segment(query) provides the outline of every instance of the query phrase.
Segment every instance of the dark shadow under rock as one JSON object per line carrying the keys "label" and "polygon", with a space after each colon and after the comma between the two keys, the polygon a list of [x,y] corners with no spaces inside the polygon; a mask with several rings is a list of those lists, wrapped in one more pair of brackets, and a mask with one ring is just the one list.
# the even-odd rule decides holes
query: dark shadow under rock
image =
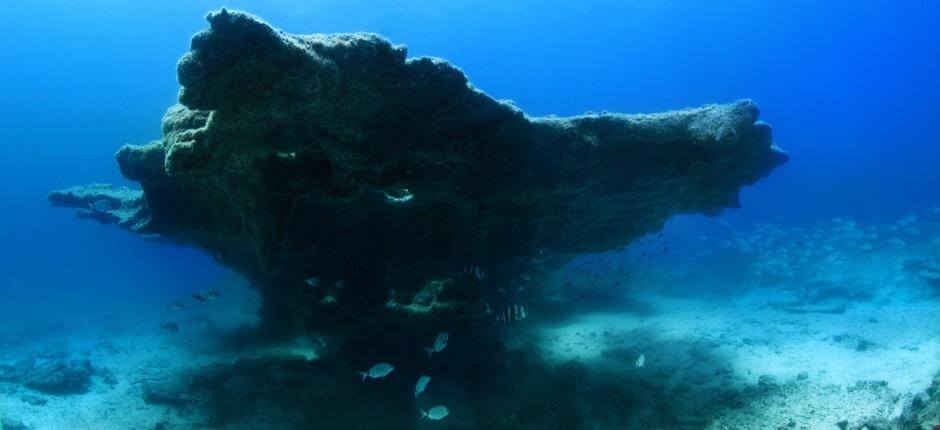
{"label": "dark shadow under rock", "polygon": [[[496,336],[480,336],[468,327],[454,329],[448,348],[429,359],[420,342],[433,342],[433,332],[410,348],[402,348],[393,326],[370,337],[365,332],[338,346],[338,354],[312,360],[290,355],[268,355],[205,367],[171,381],[162,398],[187,399],[186,405],[175,409],[165,425],[167,429],[186,425],[233,429],[266,428],[368,429],[411,430],[432,424],[435,429],[468,430],[482,428],[500,430],[539,430],[548,429],[593,430],[598,428],[697,429],[707,422],[710,412],[740,401],[740,391],[693,379],[680,384],[669,383],[656,372],[638,372],[631,363],[622,367],[592,366],[576,361],[557,363],[544,361],[542,352],[531,345],[508,351]],[[377,362],[376,356],[396,367],[386,378],[362,380],[358,372]],[[445,404],[451,412],[444,420],[431,423],[420,418],[420,410]],[[427,389],[417,399],[414,394],[416,380],[424,374],[432,377]]]}

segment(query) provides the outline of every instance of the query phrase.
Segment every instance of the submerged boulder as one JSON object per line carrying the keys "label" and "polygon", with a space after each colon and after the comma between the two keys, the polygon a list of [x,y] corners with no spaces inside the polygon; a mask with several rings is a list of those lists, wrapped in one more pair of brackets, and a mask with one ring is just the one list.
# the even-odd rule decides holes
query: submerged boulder
{"label": "submerged boulder", "polygon": [[81,394],[87,392],[91,384],[91,377],[94,373],[94,369],[88,360],[51,360],[39,363],[22,373],[19,378],[19,382],[26,387],[45,393],[62,395],[69,394]]}
{"label": "submerged boulder", "polygon": [[0,430],[27,430],[31,428],[25,424],[20,420],[8,417],[0,417]]}
{"label": "submerged boulder", "polygon": [[577,254],[613,249],[660,228],[671,215],[693,213],[715,214],[738,203],[740,187],[753,183],[787,160],[787,155],[773,144],[769,125],[757,121],[758,107],[750,100],[649,115],[589,114],[572,117],[530,118],[509,102],[495,100],[471,86],[459,68],[436,58],[406,58],[406,49],[372,33],[289,35],[248,14],[224,10],[208,14],[210,28],[194,36],[191,49],[179,62],[180,101],[163,116],[163,140],[119,149],[116,157],[123,176],[140,183],[141,192],[98,184],[51,192],[53,205],[78,208],[80,216],[200,247],[251,280],[263,297],[262,318],[272,326],[287,327],[296,322],[321,330],[370,319],[473,316],[518,298],[505,297],[509,285]]}

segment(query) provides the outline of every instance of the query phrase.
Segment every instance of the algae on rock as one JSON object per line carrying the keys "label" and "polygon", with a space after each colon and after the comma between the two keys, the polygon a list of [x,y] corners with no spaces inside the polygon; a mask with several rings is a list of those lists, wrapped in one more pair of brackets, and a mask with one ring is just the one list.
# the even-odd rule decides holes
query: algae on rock
{"label": "algae on rock", "polygon": [[[435,314],[446,318],[482,313],[484,302],[500,303],[499,288],[541,271],[543,262],[560,262],[573,255],[617,248],[662,227],[666,219],[680,213],[715,213],[738,204],[738,192],[788,159],[772,142],[770,126],[757,121],[758,107],[749,100],[649,115],[592,114],[566,118],[531,118],[509,103],[495,100],[470,85],[463,72],[445,61],[431,58],[406,58],[406,50],[375,34],[289,35],[248,14],[223,10],[208,15],[210,28],[194,36],[191,49],[179,62],[180,101],[163,118],[163,140],[140,146],[124,146],[116,155],[122,174],[141,185],[142,192],[96,185],[54,192],[49,196],[54,205],[80,208],[80,215],[140,233],[161,236],[199,247],[250,279],[262,294],[264,321],[283,328],[298,321],[312,328],[339,327],[363,318]],[[486,273],[486,281],[463,270],[470,265]],[[317,290],[303,282],[313,275],[324,281]],[[436,291],[453,295],[447,299],[428,297]]]}

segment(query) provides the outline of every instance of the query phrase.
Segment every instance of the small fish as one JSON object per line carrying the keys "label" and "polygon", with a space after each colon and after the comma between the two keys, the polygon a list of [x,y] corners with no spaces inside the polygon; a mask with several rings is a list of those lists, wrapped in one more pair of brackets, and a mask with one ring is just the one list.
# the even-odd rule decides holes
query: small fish
{"label": "small fish", "polygon": [[434,343],[431,347],[425,348],[428,353],[428,359],[430,359],[433,353],[443,351],[447,346],[449,339],[449,332],[441,332],[436,338]]}
{"label": "small fish", "polygon": [[195,293],[191,296],[196,300],[201,302],[205,302],[208,300],[206,296],[200,293]]}
{"label": "small fish", "polygon": [[433,407],[428,411],[420,410],[421,418],[427,418],[434,421],[440,420],[444,418],[449,415],[449,409],[445,406],[440,405]]}
{"label": "small fish", "polygon": [[106,212],[112,210],[116,208],[115,202],[105,199],[99,199],[89,203],[89,210],[92,212]]}
{"label": "small fish", "polygon": [[642,354],[636,359],[635,366],[637,368],[644,368],[646,359],[645,354],[640,353]]}
{"label": "small fish", "polygon": [[426,376],[422,376],[418,378],[416,383],[414,395],[417,397],[425,391],[432,377]]}
{"label": "small fish", "polygon": [[221,298],[221,294],[217,291],[211,291],[205,295],[205,298],[210,301],[214,301],[217,300]]}
{"label": "small fish", "polygon": [[170,302],[167,306],[168,309],[176,311],[184,309],[185,307],[184,303],[178,300],[177,300]]}
{"label": "small fish", "polygon": [[180,329],[178,325],[174,323],[163,323],[160,328],[162,332],[173,333],[179,333]]}
{"label": "small fish", "polygon": [[496,320],[500,322],[512,322],[524,320],[529,316],[524,306],[516,305],[510,305],[503,311],[497,315]]}
{"label": "small fish", "polygon": [[308,285],[313,288],[318,288],[321,282],[319,278],[314,276],[315,277],[310,277],[304,280],[304,282]]}
{"label": "small fish", "polygon": [[367,379],[380,379],[385,377],[391,373],[395,369],[392,365],[383,362],[374,365],[367,371],[359,372],[362,376],[362,383]]}

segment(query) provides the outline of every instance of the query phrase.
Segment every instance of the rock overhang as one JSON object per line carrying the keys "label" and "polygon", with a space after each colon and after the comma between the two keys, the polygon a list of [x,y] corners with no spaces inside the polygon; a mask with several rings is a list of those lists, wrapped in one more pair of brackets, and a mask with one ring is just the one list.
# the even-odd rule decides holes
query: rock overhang
{"label": "rock overhang", "polygon": [[[460,70],[443,60],[426,57],[406,59],[406,49],[372,33],[291,36],[248,14],[225,10],[209,14],[210,28],[194,36],[191,50],[179,62],[180,100],[163,118],[163,139],[140,146],[123,146],[116,155],[123,176],[140,183],[142,192],[96,185],[51,193],[53,204],[79,208],[80,215],[142,233],[158,234],[205,249],[226,265],[247,276],[262,291],[268,318],[316,313],[320,324],[338,307],[395,313],[417,308],[474,314],[488,301],[499,302],[502,287],[545,269],[533,260],[562,260],[575,254],[613,249],[658,229],[673,214],[714,213],[739,205],[738,192],[787,161],[787,154],[774,145],[770,126],[758,120],[758,106],[750,100],[654,114],[589,114],[566,118],[535,118],[474,88]],[[304,288],[304,278],[321,277],[328,286],[316,291]],[[486,281],[466,274],[465,267],[475,267],[487,273]],[[103,199],[116,202],[97,209],[88,204]],[[458,299],[436,301],[434,295]]]}

